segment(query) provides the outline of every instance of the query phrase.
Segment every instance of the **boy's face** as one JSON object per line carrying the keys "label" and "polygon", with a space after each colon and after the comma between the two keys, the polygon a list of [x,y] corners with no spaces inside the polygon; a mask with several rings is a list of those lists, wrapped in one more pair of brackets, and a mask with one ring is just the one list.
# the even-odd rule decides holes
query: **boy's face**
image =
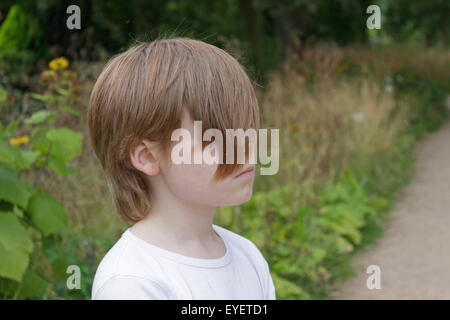
{"label": "boy's face", "polygon": [[[247,201],[251,198],[252,194],[255,170],[254,165],[245,164],[240,168],[238,172],[219,180],[214,180],[214,176],[219,164],[206,164],[204,160],[201,164],[176,164],[170,160],[160,163],[160,174],[162,174],[169,188],[173,194],[182,200],[194,204],[215,207],[219,206],[238,205]],[[190,132],[191,140],[191,145],[194,146],[194,124],[187,112],[183,114],[181,126]]]}

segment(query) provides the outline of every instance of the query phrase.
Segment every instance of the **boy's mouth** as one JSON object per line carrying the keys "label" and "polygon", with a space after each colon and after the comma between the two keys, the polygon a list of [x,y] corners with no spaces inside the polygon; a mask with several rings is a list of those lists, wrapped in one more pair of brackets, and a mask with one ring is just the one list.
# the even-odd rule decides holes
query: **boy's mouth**
{"label": "boy's mouth", "polygon": [[255,167],[254,166],[250,166],[246,168],[245,169],[235,176],[235,178],[240,178],[249,177],[253,176]]}

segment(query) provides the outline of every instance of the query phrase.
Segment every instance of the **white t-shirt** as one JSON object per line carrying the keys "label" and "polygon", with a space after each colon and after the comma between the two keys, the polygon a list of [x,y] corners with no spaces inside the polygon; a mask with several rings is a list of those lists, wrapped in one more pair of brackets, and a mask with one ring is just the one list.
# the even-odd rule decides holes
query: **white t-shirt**
{"label": "white t-shirt", "polygon": [[213,224],[213,228],[226,245],[226,254],[220,258],[212,259],[203,259],[190,257],[166,250],[151,244],[133,234],[129,229],[124,232],[122,236],[103,258],[96,272],[92,290],[92,299],[219,299],[245,299],[254,300],[276,299],[274,285],[269,270],[268,264],[262,254],[251,241],[231,231]]}

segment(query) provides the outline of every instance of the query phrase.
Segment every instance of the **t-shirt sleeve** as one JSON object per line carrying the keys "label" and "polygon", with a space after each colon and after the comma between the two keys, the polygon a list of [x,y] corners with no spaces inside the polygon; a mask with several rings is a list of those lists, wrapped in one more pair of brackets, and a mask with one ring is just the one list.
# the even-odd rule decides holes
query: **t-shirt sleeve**
{"label": "t-shirt sleeve", "polygon": [[261,252],[256,246],[253,242],[249,241],[250,245],[253,249],[256,254],[256,262],[258,266],[258,272],[260,275],[260,280],[262,284],[264,295],[264,299],[269,300],[276,300],[275,286],[274,285],[273,280],[271,276],[269,266],[267,261]]}
{"label": "t-shirt sleeve", "polygon": [[92,297],[93,300],[166,300],[170,299],[170,292],[156,281],[144,278],[133,276],[114,276],[106,281],[94,294]]}
{"label": "t-shirt sleeve", "polygon": [[264,259],[265,264],[264,262],[265,275],[264,280],[265,278],[266,298],[265,296],[266,300],[276,300],[275,286],[274,285],[273,280],[270,274],[269,267],[267,261]]}

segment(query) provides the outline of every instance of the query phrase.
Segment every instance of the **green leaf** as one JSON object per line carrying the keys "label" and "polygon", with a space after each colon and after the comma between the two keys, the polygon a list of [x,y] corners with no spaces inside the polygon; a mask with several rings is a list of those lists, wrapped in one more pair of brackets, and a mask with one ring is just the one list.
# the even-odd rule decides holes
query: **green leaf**
{"label": "green leaf", "polygon": [[67,165],[62,162],[51,157],[49,159],[49,167],[58,174],[63,176],[67,176],[74,175],[78,176],[81,174],[77,170]]}
{"label": "green leaf", "polygon": [[321,261],[325,258],[327,253],[325,249],[318,247],[317,247],[313,249],[311,253],[311,257],[315,263],[319,263]]}
{"label": "green leaf", "polygon": [[339,236],[337,236],[336,239],[336,246],[340,253],[346,253],[351,252],[354,248],[353,244],[343,237]]}
{"label": "green leaf", "polygon": [[46,155],[47,154],[50,147],[50,142],[46,136],[47,132],[49,131],[49,127],[42,127],[38,126],[40,127],[35,127],[32,133],[30,147],[34,150],[39,151],[42,155]]}
{"label": "green leaf", "polygon": [[24,161],[24,164],[23,169],[27,168],[33,164],[35,160],[39,157],[40,153],[39,151],[26,150],[22,150],[21,153],[22,153],[22,157]]}
{"label": "green leaf", "polygon": [[41,123],[45,121],[51,117],[55,115],[54,113],[46,110],[41,110],[32,114],[31,117],[28,118],[24,120],[24,123],[27,124],[37,124]]}
{"label": "green leaf", "polygon": [[277,294],[277,299],[284,299],[282,300],[291,299],[310,299],[309,295],[298,285],[280,276],[275,273],[271,272],[271,276],[275,286]]}
{"label": "green leaf", "polygon": [[15,120],[8,124],[8,125],[5,129],[3,134],[4,136],[4,138],[8,139],[13,135],[16,130],[18,126],[19,122],[18,120]]}
{"label": "green leaf", "polygon": [[37,299],[42,298],[47,288],[48,282],[32,270],[28,269],[23,277],[21,288],[19,295],[20,299]]}
{"label": "green leaf", "polygon": [[289,206],[284,205],[279,207],[278,213],[281,217],[285,217],[286,218],[290,216],[291,216],[291,210]]}
{"label": "green leaf", "polygon": [[31,93],[30,95],[33,99],[45,102],[47,102],[53,99],[51,98],[53,97],[46,95],[44,95],[36,93]]}
{"label": "green leaf", "polygon": [[71,114],[76,116],[80,118],[81,118],[81,113],[77,110],[69,106],[61,106],[60,105],[59,110],[64,111]]}
{"label": "green leaf", "polygon": [[51,196],[41,192],[38,192],[30,198],[28,207],[27,212],[31,219],[34,225],[40,229],[45,237],[55,232],[65,224],[67,220],[67,214],[65,209],[59,201]]}
{"label": "green leaf", "polygon": [[51,261],[51,263],[53,274],[57,281],[65,281],[67,278],[68,274],[66,273],[68,264],[69,265],[71,265],[71,263],[67,260],[71,259],[65,255],[62,255],[55,259],[55,260]]}
{"label": "green leaf", "polygon": [[57,88],[58,93],[63,96],[68,96],[70,93],[68,90],[61,88]]}
{"label": "green leaf", "polygon": [[28,204],[29,198],[32,192],[32,187],[22,180],[16,174],[5,167],[0,166],[0,200],[5,200],[18,205],[22,207],[22,208],[26,208]]}
{"label": "green leaf", "polygon": [[20,282],[29,262],[29,256],[32,250],[32,242],[26,230],[20,222],[18,218],[13,213],[7,212],[9,213],[0,213],[0,276],[16,280]]}
{"label": "green leaf", "polygon": [[71,160],[77,156],[81,154],[82,148],[82,135],[80,132],[76,132],[67,128],[58,128],[56,129],[50,129],[46,135],[47,139],[51,142],[50,151],[50,155],[61,162],[65,163]]}
{"label": "green leaf", "polygon": [[4,141],[0,141],[0,162],[5,164],[7,167],[13,169],[11,170],[16,170],[22,168],[25,164],[25,162],[22,156],[21,150],[19,148],[12,146],[8,144]]}

